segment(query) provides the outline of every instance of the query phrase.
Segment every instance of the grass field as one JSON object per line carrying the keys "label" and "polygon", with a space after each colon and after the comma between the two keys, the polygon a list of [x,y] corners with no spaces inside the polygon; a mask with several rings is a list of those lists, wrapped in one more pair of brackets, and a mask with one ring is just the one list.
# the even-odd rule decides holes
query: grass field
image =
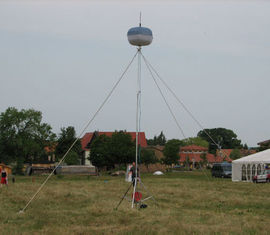
{"label": "grass field", "polygon": [[[123,177],[102,176],[98,177],[76,176],[52,177],[38,196],[23,214],[18,214],[45,178],[45,176],[25,177],[17,177],[15,184],[10,183],[9,188],[0,188],[0,234],[269,234],[270,216],[270,184],[236,183],[232,183],[230,179],[214,179],[202,172],[181,172],[177,173],[169,173],[163,176],[154,176],[147,174],[142,176],[143,183],[155,197],[158,204],[154,204],[152,200],[147,200],[147,209],[131,209],[131,204],[125,199],[118,209],[114,210],[128,186]],[[127,195],[131,198],[131,192]]]}

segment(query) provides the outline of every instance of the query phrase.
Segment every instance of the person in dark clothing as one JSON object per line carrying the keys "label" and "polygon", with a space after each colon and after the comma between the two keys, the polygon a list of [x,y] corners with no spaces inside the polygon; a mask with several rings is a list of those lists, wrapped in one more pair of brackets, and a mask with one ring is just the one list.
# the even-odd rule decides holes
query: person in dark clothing
{"label": "person in dark clothing", "polygon": [[[134,161],[132,164],[131,170],[130,168],[130,172],[132,173],[132,178],[133,188],[135,185],[136,171],[136,164]],[[139,176],[139,170],[137,166],[137,179]]]}

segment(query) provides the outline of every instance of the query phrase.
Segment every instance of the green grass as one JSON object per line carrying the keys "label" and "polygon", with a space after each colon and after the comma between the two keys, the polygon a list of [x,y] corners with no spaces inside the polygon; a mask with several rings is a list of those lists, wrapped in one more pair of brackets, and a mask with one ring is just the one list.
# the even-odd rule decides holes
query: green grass
{"label": "green grass", "polygon": [[[269,234],[270,214],[270,184],[234,183],[229,179],[216,179],[202,172],[178,172],[176,173],[169,173],[163,176],[154,176],[147,174],[142,176],[143,183],[156,199],[158,206],[151,199],[145,203],[149,206],[145,209],[131,209],[131,203],[125,200],[116,211],[114,209],[129,185],[122,177],[103,176],[99,177],[75,176],[52,177],[37,197],[30,205],[23,214],[18,214],[38,188],[46,176],[22,177],[17,177],[15,184],[10,183],[9,188],[0,188],[0,234],[7,234]],[[131,190],[128,195],[131,199]]]}

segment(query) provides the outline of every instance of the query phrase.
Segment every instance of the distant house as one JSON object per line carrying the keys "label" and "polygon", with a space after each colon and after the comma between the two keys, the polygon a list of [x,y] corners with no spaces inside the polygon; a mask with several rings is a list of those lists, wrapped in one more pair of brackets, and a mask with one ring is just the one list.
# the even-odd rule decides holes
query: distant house
{"label": "distant house", "polygon": [[[82,165],[88,165],[92,166],[92,164],[89,159],[91,150],[91,147],[90,147],[93,140],[97,137],[101,135],[105,135],[109,137],[111,137],[112,136],[114,132],[104,132],[97,131],[93,132],[90,132],[85,134],[81,140],[82,149],[83,153],[82,161]],[[139,143],[141,147],[145,148],[147,147],[147,143],[146,139],[145,134],[144,132],[139,132],[138,135]],[[136,132],[125,132],[130,135],[131,135],[132,140],[135,141],[136,139]]]}
{"label": "distant house", "polygon": [[230,157],[231,152],[232,154],[233,149],[217,149],[216,152],[216,156],[222,158],[224,161],[231,162],[232,160]]}
{"label": "distant house", "polygon": [[[161,162],[158,162],[154,164],[151,164],[147,167],[143,164],[140,165],[140,171],[143,172],[149,172],[162,171],[166,171],[166,167],[165,165],[160,163]],[[154,153],[156,157],[158,160],[162,160],[164,157],[163,151],[165,146],[155,145],[156,146],[150,145],[145,149],[154,151]]]}
{"label": "distant house", "polygon": [[156,145],[154,146],[150,145],[152,146],[147,146],[148,151],[149,150],[153,150],[155,154],[155,155],[159,161],[160,160],[164,158],[164,156],[163,151],[165,146]]}
{"label": "distant house", "polygon": [[90,144],[92,141],[94,136],[94,132],[90,132],[92,133],[86,133],[81,140],[81,144],[83,153],[82,160],[81,164],[84,165],[88,165],[92,166],[92,165],[89,159],[88,159],[90,156]]}
{"label": "distant house", "polygon": [[262,150],[269,149],[270,147],[270,140],[264,140],[266,141],[262,141],[258,143],[256,143],[260,146],[260,150]]}
{"label": "distant house", "polygon": [[48,162],[55,162],[55,151],[57,144],[58,143],[55,143],[50,146],[45,146],[44,151],[45,149],[45,151],[48,156]]}
{"label": "distant house", "polygon": [[[233,160],[230,157],[230,155],[234,149],[217,149],[216,152],[216,156],[219,157],[223,158],[226,161],[230,162]],[[252,149],[239,149],[240,157],[248,156],[248,155],[256,153],[256,150]]]}
{"label": "distant house", "polygon": [[11,175],[12,173],[12,168],[11,167],[4,164],[5,163],[0,163],[0,170],[1,172],[4,167],[6,171],[7,173],[7,174]]}
{"label": "distant house", "polygon": [[222,162],[223,160],[224,159],[219,156],[217,157],[213,154],[208,153],[208,148],[200,146],[194,145],[190,145],[188,146],[180,147],[180,153],[179,151],[180,160],[179,158],[180,165],[186,165],[188,161],[191,167],[199,168],[202,161],[203,163],[204,159],[208,164],[212,164],[216,162]]}

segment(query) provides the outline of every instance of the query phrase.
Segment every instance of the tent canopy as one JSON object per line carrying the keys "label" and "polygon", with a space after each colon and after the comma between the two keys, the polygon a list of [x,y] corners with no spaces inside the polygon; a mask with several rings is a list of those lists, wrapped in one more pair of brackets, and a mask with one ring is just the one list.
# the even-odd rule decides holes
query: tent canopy
{"label": "tent canopy", "polygon": [[232,163],[237,163],[235,164],[239,163],[248,162],[266,163],[270,163],[270,149],[266,149],[268,150],[262,151],[254,154],[248,155],[250,156],[243,157],[239,159],[232,161]]}
{"label": "tent canopy", "polygon": [[232,181],[252,181],[253,177],[256,175],[261,173],[264,169],[267,164],[270,164],[270,149],[256,153],[233,161],[232,162]]}

